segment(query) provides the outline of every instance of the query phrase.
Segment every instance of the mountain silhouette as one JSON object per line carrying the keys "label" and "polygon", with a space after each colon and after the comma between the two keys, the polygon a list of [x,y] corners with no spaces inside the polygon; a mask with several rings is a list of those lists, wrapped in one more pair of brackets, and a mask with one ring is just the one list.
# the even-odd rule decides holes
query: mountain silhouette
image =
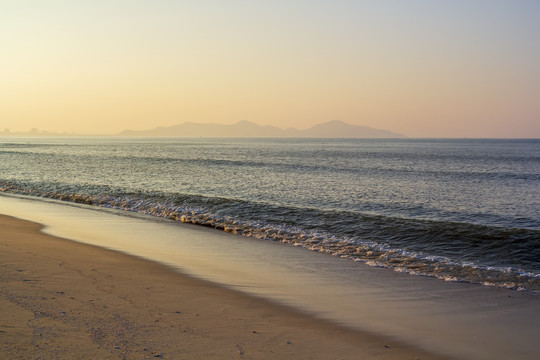
{"label": "mountain silhouette", "polygon": [[300,130],[292,128],[284,129],[273,126],[262,126],[249,121],[244,120],[231,125],[216,124],[208,123],[198,123],[188,122],[167,127],[159,127],[149,130],[125,130],[117,135],[122,136],[149,137],[297,137],[320,138],[404,138],[404,135],[385,130],[377,129],[365,126],[351,125],[339,120],[330,121],[325,123],[319,124],[304,130]]}

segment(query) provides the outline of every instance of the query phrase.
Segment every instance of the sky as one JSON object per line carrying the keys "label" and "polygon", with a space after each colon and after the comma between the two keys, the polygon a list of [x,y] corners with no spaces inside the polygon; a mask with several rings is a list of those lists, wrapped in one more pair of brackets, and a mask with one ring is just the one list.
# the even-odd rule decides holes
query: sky
{"label": "sky", "polygon": [[540,137],[540,0],[376,0],[273,0],[269,1],[229,0],[153,0],[0,0],[0,130],[27,131],[33,128],[54,132],[110,134],[126,129],[141,130],[187,122],[231,124],[243,120],[265,125],[303,129],[332,120],[394,131],[413,137]]}

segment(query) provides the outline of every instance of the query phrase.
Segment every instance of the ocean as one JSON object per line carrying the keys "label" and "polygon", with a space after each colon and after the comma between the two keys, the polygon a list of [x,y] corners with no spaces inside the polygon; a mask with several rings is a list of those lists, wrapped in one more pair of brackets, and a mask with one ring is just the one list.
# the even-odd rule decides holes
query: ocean
{"label": "ocean", "polygon": [[0,137],[0,193],[53,199],[144,214],[213,228],[243,236],[291,244],[322,253],[414,275],[536,292],[540,292],[540,140],[418,139],[256,139],[34,138]]}

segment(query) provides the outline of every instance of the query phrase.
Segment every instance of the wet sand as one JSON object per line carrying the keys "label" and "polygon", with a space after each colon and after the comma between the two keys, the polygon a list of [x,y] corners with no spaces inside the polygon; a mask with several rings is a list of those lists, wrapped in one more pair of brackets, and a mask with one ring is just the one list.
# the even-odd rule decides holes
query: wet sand
{"label": "wet sand", "polygon": [[350,329],[305,315],[288,308],[198,279],[181,274],[163,265],[102,248],[70,241],[41,233],[41,225],[0,215],[0,358],[21,359],[54,359],[58,358],[105,359],[150,359],[154,358],[175,359],[442,359],[443,357],[384,337]]}

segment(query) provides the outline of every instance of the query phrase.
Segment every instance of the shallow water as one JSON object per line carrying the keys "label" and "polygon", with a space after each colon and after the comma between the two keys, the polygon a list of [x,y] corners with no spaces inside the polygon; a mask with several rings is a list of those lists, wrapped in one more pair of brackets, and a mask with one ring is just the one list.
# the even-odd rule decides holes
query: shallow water
{"label": "shallow water", "polygon": [[0,138],[0,191],[56,199],[136,212],[212,227],[248,237],[289,243],[313,250],[412,274],[433,276],[445,280],[464,281],[517,289],[540,291],[540,140],[407,140],[213,139],[36,139]]}

